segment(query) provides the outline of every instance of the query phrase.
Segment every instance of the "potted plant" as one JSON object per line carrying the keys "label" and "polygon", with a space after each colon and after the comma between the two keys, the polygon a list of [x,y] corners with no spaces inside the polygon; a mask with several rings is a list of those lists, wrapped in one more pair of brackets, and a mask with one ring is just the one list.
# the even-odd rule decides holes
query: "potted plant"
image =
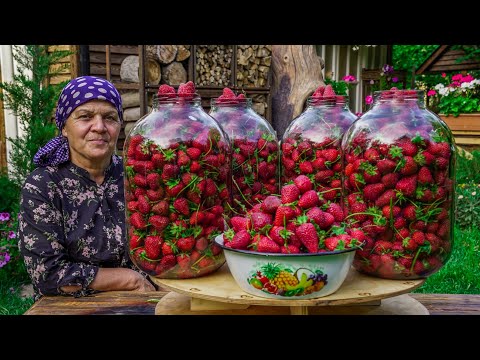
{"label": "potted plant", "polygon": [[480,132],[480,79],[476,78],[471,74],[464,75],[460,73],[454,75],[449,78],[444,72],[440,82],[427,92],[429,107],[441,117],[454,132],[467,132],[471,131],[476,132]]}

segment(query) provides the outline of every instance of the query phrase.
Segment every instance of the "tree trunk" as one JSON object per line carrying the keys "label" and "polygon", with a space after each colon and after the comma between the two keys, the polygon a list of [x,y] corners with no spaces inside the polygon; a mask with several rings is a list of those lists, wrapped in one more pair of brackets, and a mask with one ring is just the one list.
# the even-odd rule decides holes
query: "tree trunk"
{"label": "tree trunk", "polygon": [[272,111],[273,125],[280,140],[283,135],[290,122],[303,111],[305,102],[314,90],[319,86],[324,84],[323,77],[321,71],[321,63],[319,58],[313,45],[272,45],[272,72],[273,76],[272,97]]}

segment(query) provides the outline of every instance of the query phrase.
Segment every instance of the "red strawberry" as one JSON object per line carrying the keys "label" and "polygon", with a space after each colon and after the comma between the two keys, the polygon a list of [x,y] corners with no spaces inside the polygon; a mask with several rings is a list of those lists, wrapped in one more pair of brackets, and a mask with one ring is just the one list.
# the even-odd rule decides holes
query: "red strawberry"
{"label": "red strawberry", "polygon": [[300,193],[300,192],[297,186],[293,184],[289,184],[282,187],[281,192],[281,201],[284,205],[285,204],[291,203],[299,199]]}
{"label": "red strawberry", "polygon": [[340,222],[344,220],[344,214],[342,209],[340,205],[336,203],[330,203],[326,211],[334,217],[335,221]]}
{"label": "red strawberry", "polygon": [[151,225],[158,231],[160,232],[164,230],[166,228],[170,221],[167,217],[159,215],[152,215],[148,220]]}
{"label": "red strawberry", "polygon": [[329,237],[325,239],[325,243],[324,243],[327,250],[332,251],[336,250],[338,245],[339,245],[340,239],[338,236],[333,236],[335,237]]}
{"label": "red strawberry", "polygon": [[248,245],[250,244],[251,237],[248,231],[246,230],[240,230],[240,231],[236,233],[231,241],[225,244],[225,246],[235,249],[241,249],[246,250]]}
{"label": "red strawberry", "polygon": [[393,189],[387,189],[375,202],[375,206],[380,207],[382,207],[386,205],[390,205],[390,203],[394,204],[397,198],[396,193]]}
{"label": "red strawberry", "polygon": [[171,254],[167,255],[164,255],[157,266],[156,271],[160,274],[175,266],[176,264],[176,259],[175,255]]}
{"label": "red strawberry", "polygon": [[417,184],[417,175],[413,175],[411,176],[405,177],[399,180],[395,188],[400,191],[406,196],[414,196]]}
{"label": "red strawberry", "polygon": [[192,250],[196,243],[196,242],[193,236],[188,236],[190,237],[186,237],[178,239],[177,244],[176,244],[179,250],[179,251],[186,252],[190,252],[190,250]]}
{"label": "red strawberry", "polygon": [[158,259],[161,253],[161,249],[162,239],[158,236],[147,236],[145,239],[145,250],[147,258],[154,260],[154,259]]}
{"label": "red strawberry", "polygon": [[389,159],[382,159],[377,162],[377,169],[383,174],[387,174],[393,172],[396,166],[396,163],[393,161]]}
{"label": "red strawberry", "polygon": [[316,206],[319,202],[319,198],[315,190],[309,190],[303,194],[298,202],[298,206],[304,209],[309,209]]}
{"label": "red strawberry", "polygon": [[166,84],[163,84],[159,87],[157,95],[160,97],[167,97],[167,98],[171,97],[175,97],[175,89],[172,87]]}
{"label": "red strawberry", "polygon": [[161,187],[156,190],[154,190],[148,189],[146,193],[148,200],[151,200],[149,201],[154,202],[158,201],[163,198],[164,195],[164,191]]}
{"label": "red strawberry", "polygon": [[281,249],[279,245],[271,239],[263,235],[259,235],[260,237],[257,244],[257,251],[267,253],[277,253],[281,252]]}
{"label": "red strawberry", "polygon": [[163,200],[153,206],[151,210],[154,214],[165,216],[168,216],[169,214],[169,205],[167,201]]}
{"label": "red strawberry", "polygon": [[380,195],[384,192],[386,186],[382,183],[377,183],[375,184],[370,184],[365,186],[364,189],[364,199],[368,201],[374,201],[378,199]]}
{"label": "red strawberry", "polygon": [[140,245],[141,247],[142,239],[142,238],[136,235],[132,235],[130,238],[129,242],[130,250],[132,250],[138,248]]}
{"label": "red strawberry", "polygon": [[412,157],[410,156],[405,156],[404,159],[405,162],[403,167],[400,169],[400,173],[405,176],[412,175],[416,173],[417,173],[418,167],[416,163]]}
{"label": "red strawberry", "polygon": [[250,218],[235,216],[230,219],[231,225],[234,231],[238,232],[242,230],[250,230],[251,228],[251,220]]}
{"label": "red strawberry", "polygon": [[307,176],[304,175],[300,175],[294,179],[294,182],[302,194],[310,190],[312,190],[313,186],[312,182],[311,181]]}
{"label": "red strawberry", "polygon": [[196,240],[195,249],[199,251],[203,251],[208,248],[209,243],[208,239],[204,237],[201,237]]}
{"label": "red strawberry", "polygon": [[184,215],[189,215],[190,213],[189,207],[188,204],[188,200],[185,198],[181,197],[174,200],[173,206],[178,212]]}
{"label": "red strawberry", "polygon": [[285,206],[282,205],[277,208],[274,219],[274,225],[279,226],[284,226],[284,224],[288,223],[288,221],[296,216],[295,212],[292,208]]}
{"label": "red strawberry", "polygon": [[314,226],[312,223],[304,223],[297,227],[295,233],[300,240],[307,249],[309,253],[314,253],[318,252],[319,248],[319,240],[318,235]]}
{"label": "red strawberry", "polygon": [[336,94],[335,93],[331,84],[327,84],[325,88],[323,94],[324,99],[325,97],[329,98],[331,97],[335,97]]}
{"label": "red strawberry", "polygon": [[253,230],[258,231],[267,225],[270,225],[272,222],[272,218],[270,214],[268,214],[260,212],[251,212],[250,215]]}
{"label": "red strawberry", "polygon": [[266,213],[273,214],[275,213],[277,209],[282,203],[280,199],[278,197],[270,195],[265,198],[261,204],[261,210]]}
{"label": "red strawberry", "polygon": [[138,212],[134,212],[130,217],[130,224],[137,229],[144,229],[147,225],[144,219],[142,214]]}
{"label": "red strawberry", "polygon": [[190,265],[191,262],[190,255],[183,253],[176,256],[176,261],[181,269],[188,269]]}
{"label": "red strawberry", "polygon": [[299,253],[301,252],[299,248],[296,246],[292,244],[289,244],[285,246],[281,246],[281,253],[288,254],[294,254]]}
{"label": "red strawberry", "polygon": [[188,98],[192,98],[195,93],[195,86],[193,82],[191,81],[186,82],[188,83],[181,83],[178,88],[177,92],[178,96]]}

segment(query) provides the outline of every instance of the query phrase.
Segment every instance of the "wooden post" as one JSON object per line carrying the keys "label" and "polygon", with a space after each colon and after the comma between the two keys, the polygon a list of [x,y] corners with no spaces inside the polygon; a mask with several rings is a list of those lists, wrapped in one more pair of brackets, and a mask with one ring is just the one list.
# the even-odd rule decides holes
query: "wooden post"
{"label": "wooden post", "polygon": [[273,125],[279,138],[281,138],[287,127],[294,118],[301,114],[304,108],[305,101],[317,87],[324,84],[321,68],[321,64],[314,45],[272,45],[272,71],[273,75],[272,96],[272,114]]}

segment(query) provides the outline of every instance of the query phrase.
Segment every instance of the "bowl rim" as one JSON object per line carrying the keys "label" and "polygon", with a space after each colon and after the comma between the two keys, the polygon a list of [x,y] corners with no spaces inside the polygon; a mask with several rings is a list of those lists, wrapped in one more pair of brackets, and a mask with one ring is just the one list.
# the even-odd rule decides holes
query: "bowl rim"
{"label": "bowl rim", "polygon": [[[353,251],[360,249],[360,245],[352,248],[342,250],[321,252],[315,253],[298,253],[290,254],[265,252],[251,251],[250,250],[234,249],[224,246],[223,233],[214,238],[215,243],[221,247],[224,250],[240,253],[248,255],[259,256],[265,257],[266,256],[287,257],[291,258],[294,257],[317,256],[325,256],[336,255]],[[216,240],[221,238],[221,242]]]}

